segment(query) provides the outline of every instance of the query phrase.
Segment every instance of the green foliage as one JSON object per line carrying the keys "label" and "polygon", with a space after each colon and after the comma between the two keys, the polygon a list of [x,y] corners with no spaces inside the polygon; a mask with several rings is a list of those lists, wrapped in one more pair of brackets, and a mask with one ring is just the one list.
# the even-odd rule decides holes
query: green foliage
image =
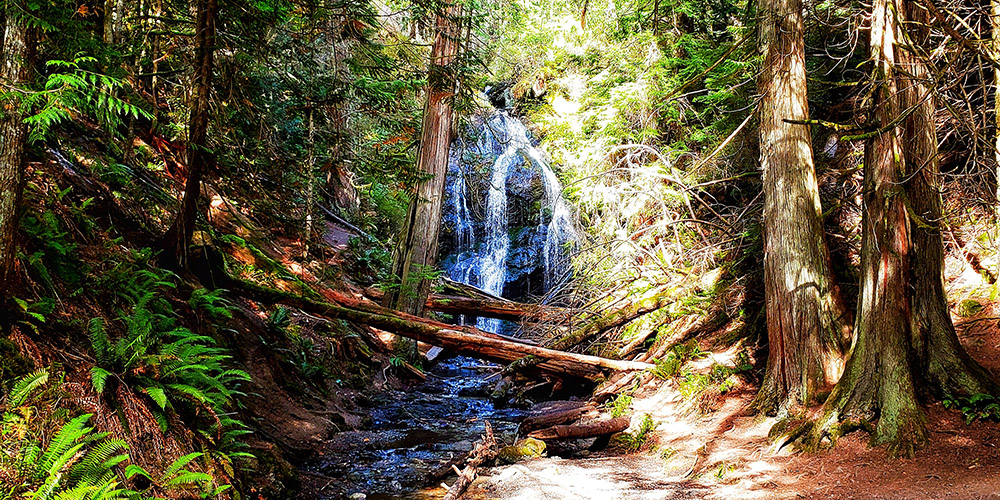
{"label": "green foliage", "polygon": [[686,343],[675,345],[667,354],[665,358],[661,359],[658,358],[653,360],[655,365],[651,372],[657,377],[662,380],[667,380],[677,375],[680,371],[682,366],[688,361],[705,357],[709,354],[702,350],[696,341],[691,341]]}
{"label": "green foliage", "polygon": [[41,140],[53,126],[71,119],[74,113],[92,116],[98,119],[105,129],[116,134],[126,117],[152,119],[152,115],[136,106],[118,97],[124,88],[123,80],[95,71],[98,62],[95,57],[80,56],[70,60],[51,60],[46,63],[48,74],[43,91],[27,94],[22,105],[27,109],[38,109],[37,113],[24,120],[30,125],[32,140]]}
{"label": "green foliage", "polygon": [[[39,249],[30,255],[22,257],[42,283],[53,293],[57,290],[55,279],[59,279],[70,285],[80,285],[85,275],[86,267],[80,259],[78,253],[78,244],[73,242],[65,225],[53,210],[48,209],[43,212],[26,214],[21,221],[21,227],[29,238],[30,246]],[[57,203],[69,192],[69,188],[59,193],[55,200],[49,200],[50,203]]]}
{"label": "green foliage", "polygon": [[633,399],[632,395],[625,393],[619,393],[608,405],[611,411],[611,416],[617,418],[627,414],[631,406]]}
{"label": "green foliage", "polygon": [[[31,403],[41,388],[47,384],[49,377],[48,370],[40,370],[16,381],[4,403],[3,419],[0,423],[0,493],[0,499],[24,498],[30,500],[137,500],[150,498],[149,491],[139,492],[127,489],[120,483],[121,465],[128,461],[127,446],[123,440],[109,438],[108,434],[96,433],[86,424],[93,418],[91,414],[80,415],[61,425],[49,414],[48,418],[40,418]],[[216,494],[224,489],[211,489],[211,476],[182,469],[189,463],[182,458],[167,469],[172,482],[159,484],[161,491],[195,488]],[[146,472],[136,465],[129,465],[124,472],[124,477],[131,478],[139,471]],[[59,426],[51,432],[47,429]]]}
{"label": "green foliage", "polygon": [[649,414],[645,414],[638,428],[633,433],[623,433],[616,436],[616,443],[628,452],[635,452],[647,449],[650,445],[652,438],[652,434],[659,425]]}
{"label": "green foliage", "polygon": [[346,254],[348,272],[364,284],[372,284],[386,281],[392,265],[392,254],[380,245],[374,242],[366,242],[357,237],[351,237],[348,242],[348,246]]}
{"label": "green foliage", "polygon": [[963,413],[967,425],[977,420],[988,420],[996,422],[1000,420],[1000,401],[994,396],[989,394],[979,393],[966,398],[945,398],[942,405],[947,409],[957,409]]}
{"label": "green foliage", "polygon": [[230,488],[232,485],[224,485],[217,487],[213,487],[213,478],[208,474],[185,468],[204,455],[203,453],[195,452],[180,457],[171,464],[159,477],[155,477],[142,467],[132,464],[125,468],[124,475],[129,479],[140,477],[144,478],[150,485],[142,492],[130,492],[136,497],[149,495],[155,488],[164,491],[182,491],[188,494],[197,493],[200,498],[215,498]]}
{"label": "green foliage", "polygon": [[205,312],[209,318],[215,321],[219,321],[225,319],[232,319],[232,311],[233,305],[224,295],[227,290],[221,289],[209,290],[205,288],[200,288],[193,291],[189,300],[189,304],[194,310]]}
{"label": "green foliage", "polygon": [[[92,370],[92,382],[97,392],[104,392],[108,380],[121,381],[142,391],[153,401],[160,412],[178,411],[191,417],[207,413],[212,427],[218,428],[218,416],[226,411],[242,393],[238,389],[241,383],[248,382],[251,377],[245,372],[228,366],[231,357],[225,349],[215,346],[214,340],[177,325],[169,305],[153,291],[148,291],[135,303],[130,314],[121,319],[125,327],[124,335],[114,340],[110,336],[104,318],[93,318],[90,323],[90,339],[98,363]],[[161,424],[167,420],[161,416]]]}
{"label": "green foliage", "polygon": [[278,306],[270,313],[266,322],[268,328],[274,331],[283,331],[291,324],[288,309],[283,306]]}

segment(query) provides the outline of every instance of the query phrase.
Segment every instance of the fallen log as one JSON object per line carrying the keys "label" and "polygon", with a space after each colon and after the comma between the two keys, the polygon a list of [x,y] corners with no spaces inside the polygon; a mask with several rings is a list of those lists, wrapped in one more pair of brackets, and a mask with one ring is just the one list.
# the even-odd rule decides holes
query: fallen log
{"label": "fallen log", "polygon": [[630,417],[619,417],[611,419],[593,422],[573,424],[569,425],[558,425],[528,433],[528,437],[543,440],[572,439],[578,439],[608,435],[623,431],[629,427],[630,423]]}
{"label": "fallen log", "polygon": [[580,344],[592,338],[603,334],[612,329],[626,324],[645,315],[667,306],[675,300],[671,294],[657,292],[656,294],[617,310],[607,315],[593,320],[582,327],[559,339],[551,346],[556,349],[568,349]]}
{"label": "fallen log", "polygon": [[[422,342],[444,348],[460,354],[505,364],[530,355],[545,359],[536,366],[541,371],[561,376],[567,376],[594,380],[601,377],[603,370],[624,371],[646,370],[652,368],[652,364],[641,362],[616,360],[549,349],[516,341],[470,327],[458,327],[369,304],[332,292],[325,295],[335,298],[339,303],[323,302],[294,293],[268,288],[226,274],[228,283],[224,286],[234,293],[259,302],[284,304],[312,314],[330,319],[341,319],[363,324]],[[221,268],[218,273],[226,273]]]}
{"label": "fallen log", "polygon": [[449,295],[454,295],[472,298],[485,298],[497,300],[507,300],[500,297],[475,286],[459,282],[446,277],[442,277],[441,281],[444,291],[447,291]]}
{"label": "fallen log", "polygon": [[482,438],[481,442],[477,444],[469,456],[470,458],[465,468],[458,472],[458,477],[455,483],[449,488],[442,500],[457,500],[473,481],[475,478],[479,467],[488,460],[495,458],[497,450],[497,445],[491,426],[487,420],[485,423],[485,433]]}
{"label": "fallen log", "polygon": [[579,419],[588,413],[596,411],[596,407],[585,402],[563,401],[546,402],[531,410],[531,414],[520,423],[519,431],[529,433],[533,431],[550,427]]}
{"label": "fallen log", "polygon": [[[425,308],[436,311],[451,314],[459,314],[515,321],[528,319],[534,322],[560,322],[568,320],[574,315],[572,311],[562,308],[536,304],[530,304],[489,297],[478,297],[474,298],[452,295],[431,294],[425,303]],[[364,289],[364,295],[376,302],[381,302],[385,292],[372,287]]]}

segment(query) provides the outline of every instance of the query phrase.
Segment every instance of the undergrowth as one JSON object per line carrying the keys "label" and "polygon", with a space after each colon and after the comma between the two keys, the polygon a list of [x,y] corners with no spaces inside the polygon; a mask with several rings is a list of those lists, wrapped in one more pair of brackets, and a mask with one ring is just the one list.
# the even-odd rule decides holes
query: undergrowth
{"label": "undergrowth", "polygon": [[[127,443],[98,432],[87,425],[93,414],[73,416],[64,409],[54,409],[43,406],[52,404],[55,389],[48,386],[50,375],[49,370],[39,370],[13,382],[2,405],[3,414],[0,430],[0,500],[19,498],[34,500],[99,500],[122,499],[137,500],[154,498],[156,494],[178,491],[188,497],[215,498],[228,489],[230,485],[214,486],[210,475],[186,468],[203,453],[193,453],[180,458],[168,467],[155,481],[152,474],[136,464],[125,465],[129,460]],[[135,491],[122,483],[138,476],[145,478],[147,486]]]}

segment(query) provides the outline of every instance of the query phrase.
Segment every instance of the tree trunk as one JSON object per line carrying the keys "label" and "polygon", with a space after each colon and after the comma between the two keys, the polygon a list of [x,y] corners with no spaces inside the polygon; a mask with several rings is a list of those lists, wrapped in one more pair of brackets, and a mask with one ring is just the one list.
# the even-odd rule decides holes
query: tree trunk
{"label": "tree trunk", "polygon": [[762,6],[760,38],[766,55],[759,85],[762,95],[760,121],[761,164],[764,171],[765,199],[765,291],[769,352],[765,379],[754,405],[758,410],[771,413],[809,402],[820,392],[830,389],[841,376],[843,359],[850,342],[850,320],[832,273],[829,252],[823,236],[822,215],[808,126],[784,121],[808,119],[801,0],[767,0]]}
{"label": "tree trunk", "polygon": [[[552,306],[517,302],[504,299],[478,298],[473,298],[440,294],[429,294],[424,307],[429,310],[452,314],[476,316],[514,321],[549,322],[557,323],[569,320],[574,317],[574,312],[570,310]],[[375,287],[364,289],[364,295],[375,301],[380,301],[384,299],[384,292]]]}
{"label": "tree trunk", "polygon": [[917,365],[915,373],[920,374],[927,388],[938,397],[966,397],[979,393],[997,393],[998,387],[986,370],[969,356],[959,342],[950,314],[944,280],[944,247],[941,232],[943,222],[936,129],[934,118],[935,104],[928,85],[931,78],[924,59],[928,55],[930,18],[926,10],[906,1],[906,31],[909,43],[898,55],[902,78],[899,86],[902,93],[902,109],[916,108],[904,122],[903,152],[908,172],[905,190],[909,204],[912,232],[912,283],[911,289],[912,311],[911,325],[912,345]]}
{"label": "tree trunk", "polygon": [[[879,419],[872,437],[873,444],[888,443],[890,455],[910,455],[927,440],[923,412],[918,403],[909,359],[912,334],[911,326],[910,263],[910,220],[901,187],[907,172],[903,145],[904,133],[902,126],[896,126],[868,140],[865,146],[864,205],[862,225],[861,286],[855,330],[856,337],[844,374],[825,404],[822,418],[810,437],[811,445],[817,445],[824,435],[837,436],[842,428],[838,422]],[[896,82],[896,58],[894,44],[901,42],[896,14],[902,12],[902,0],[875,0],[871,18],[870,56],[874,64],[873,126],[884,128],[902,112],[902,98]]]}
{"label": "tree trunk", "polygon": [[[455,78],[449,67],[458,54],[460,28],[457,21],[461,9],[456,6],[450,6],[437,16],[436,36],[432,47],[426,100],[417,166],[419,171],[430,177],[418,185],[411,203],[403,234],[396,249],[393,270],[394,274],[400,281],[399,289],[386,294],[385,305],[415,315],[421,315],[431,282],[425,277],[435,266],[451,135]],[[403,345],[412,355],[416,345]]]}
{"label": "tree trunk", "polygon": [[[994,222],[996,231],[1000,231],[1000,67],[994,67],[993,75],[994,93],[994,156],[996,164],[995,171],[995,208]],[[992,56],[995,61],[1000,57],[1000,0],[991,0],[990,4],[991,8],[991,19]],[[1000,263],[994,275],[1000,277]]]}
{"label": "tree trunk", "polygon": [[[8,97],[0,101],[0,300],[4,301],[10,296],[13,264],[16,254],[15,239],[19,221],[18,214],[23,183],[24,153],[28,137],[28,127],[24,122],[25,114],[21,108],[17,92],[11,92]],[[3,39],[0,43],[2,62],[0,69],[0,82],[3,86],[3,92],[8,92],[13,87],[23,86],[31,80],[35,50],[35,29],[28,26],[25,19],[7,15],[3,29]]]}
{"label": "tree trunk", "polygon": [[303,258],[307,258],[309,253],[309,245],[313,235],[313,217],[316,179],[315,178],[315,162],[314,121],[313,108],[310,106],[308,110],[308,127],[307,146],[308,148],[306,166],[307,185],[305,215],[305,221],[303,243]]}
{"label": "tree trunk", "polygon": [[198,0],[194,89],[188,128],[189,132],[187,152],[187,163],[188,175],[185,186],[185,191],[177,218],[165,237],[168,248],[175,260],[175,265],[186,269],[189,255],[189,248],[197,219],[202,179],[209,160],[210,154],[207,147],[207,134],[209,118],[209,103],[212,85],[213,58],[216,41],[216,24],[217,4],[216,0]]}

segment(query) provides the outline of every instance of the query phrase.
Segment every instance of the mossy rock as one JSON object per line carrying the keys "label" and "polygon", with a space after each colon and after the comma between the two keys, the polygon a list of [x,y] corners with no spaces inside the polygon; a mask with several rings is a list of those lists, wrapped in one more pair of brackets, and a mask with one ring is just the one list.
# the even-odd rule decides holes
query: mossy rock
{"label": "mossy rock", "polygon": [[965,299],[959,303],[956,313],[961,317],[965,318],[973,316],[981,311],[983,307],[976,299]]}
{"label": "mossy rock", "polygon": [[546,446],[545,442],[534,438],[527,438],[519,441],[511,446],[506,446],[500,449],[497,454],[497,458],[503,462],[508,464],[512,464],[525,459],[539,457],[543,455],[546,450]]}

